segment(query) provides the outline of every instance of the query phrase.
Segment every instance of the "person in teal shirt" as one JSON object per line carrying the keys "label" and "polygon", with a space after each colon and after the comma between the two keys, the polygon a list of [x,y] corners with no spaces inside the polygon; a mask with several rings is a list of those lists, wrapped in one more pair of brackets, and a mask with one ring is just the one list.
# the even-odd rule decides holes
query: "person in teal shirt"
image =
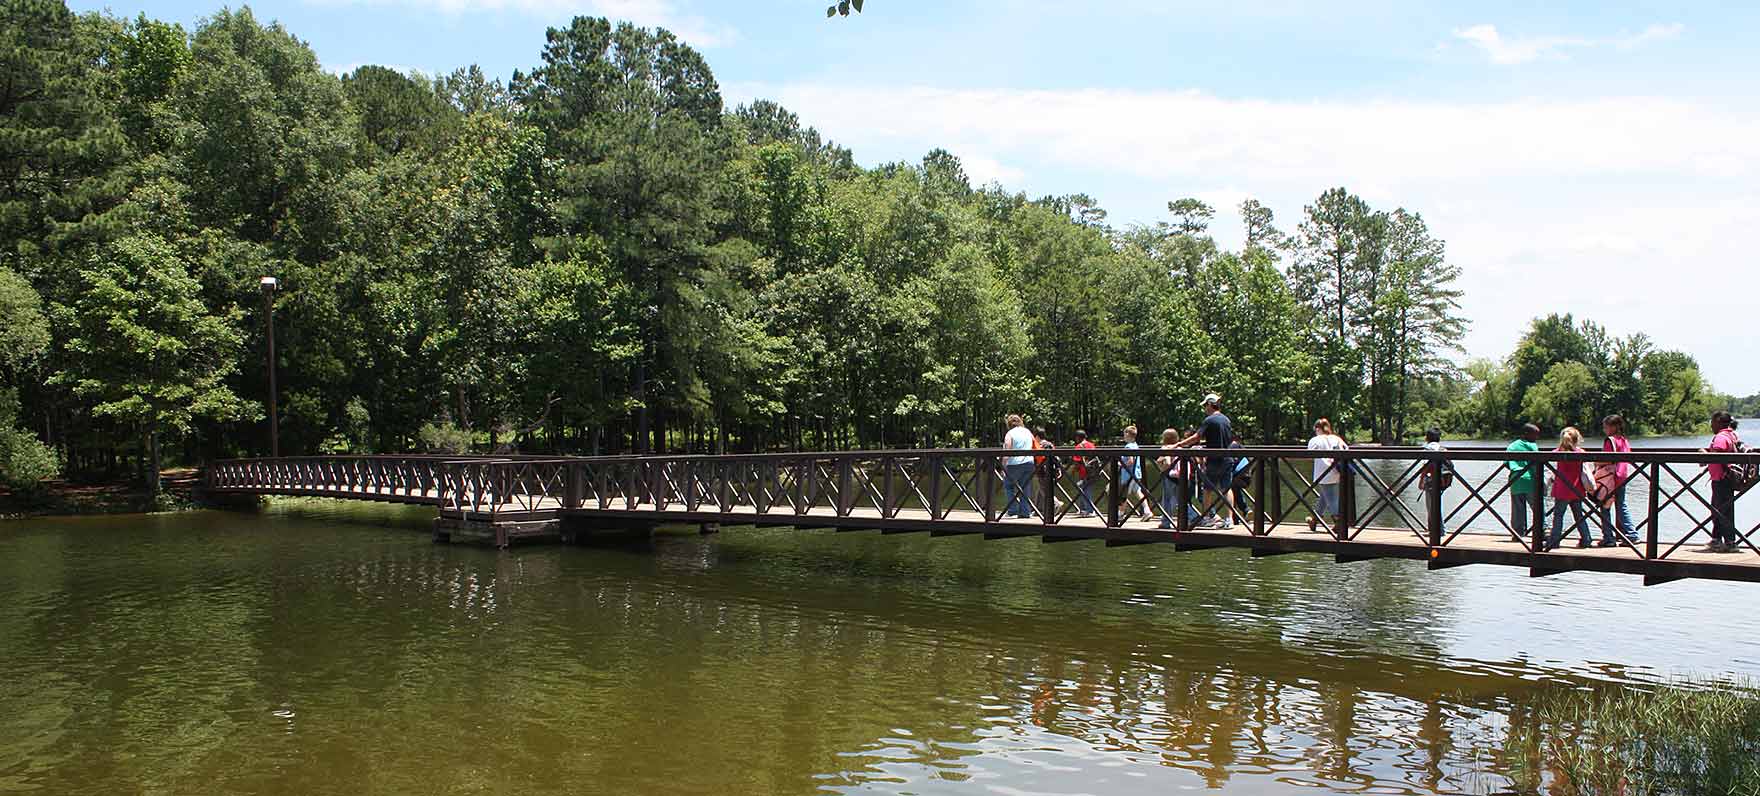
{"label": "person in teal shirt", "polygon": [[[1529,529],[1527,509],[1537,488],[1531,462],[1523,460],[1508,460],[1512,526],[1517,534],[1526,534]],[[1540,428],[1529,422],[1522,427],[1522,437],[1510,443],[1506,450],[1512,452],[1537,452]]]}

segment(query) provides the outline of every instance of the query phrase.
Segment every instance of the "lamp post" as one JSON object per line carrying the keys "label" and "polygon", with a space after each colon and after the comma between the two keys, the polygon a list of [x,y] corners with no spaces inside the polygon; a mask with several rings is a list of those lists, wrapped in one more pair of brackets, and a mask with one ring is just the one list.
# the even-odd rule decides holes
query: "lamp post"
{"label": "lamp post", "polygon": [[266,327],[269,419],[271,454],[272,458],[279,458],[278,421],[275,344],[274,340],[273,305],[274,294],[279,281],[273,276],[265,276],[259,279],[264,299],[264,318]]}

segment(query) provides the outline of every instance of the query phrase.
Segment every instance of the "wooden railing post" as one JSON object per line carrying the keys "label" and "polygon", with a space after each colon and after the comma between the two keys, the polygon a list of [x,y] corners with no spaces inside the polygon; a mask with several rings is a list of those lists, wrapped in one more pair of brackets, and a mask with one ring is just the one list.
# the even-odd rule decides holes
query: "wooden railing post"
{"label": "wooden railing post", "polygon": [[1340,496],[1339,513],[1335,528],[1335,536],[1340,541],[1349,541],[1350,531],[1354,521],[1354,472],[1357,462],[1347,459],[1337,459],[1339,469],[1339,486]]}
{"label": "wooden railing post", "polygon": [[1425,465],[1429,474],[1425,490],[1427,507],[1426,521],[1428,526],[1430,547],[1441,547],[1443,542],[1442,479],[1443,464],[1439,454],[1432,453],[1435,458]]}
{"label": "wooden railing post", "polygon": [[1651,466],[1647,513],[1648,521],[1646,536],[1646,549],[1645,558],[1655,560],[1659,553],[1660,484],[1663,465],[1659,462],[1654,462]]}
{"label": "wooden railing post", "polygon": [[566,462],[562,465],[565,469],[565,492],[563,502],[564,507],[570,509],[576,509],[581,507],[584,497],[584,479],[585,475],[582,464],[578,462]]}
{"label": "wooden railing post", "polygon": [[[1183,468],[1187,477],[1183,487],[1181,487],[1177,510],[1178,517],[1170,518],[1180,532],[1187,532],[1191,530],[1192,501],[1195,493],[1200,469],[1193,458],[1181,457],[1176,451],[1173,455],[1175,468]],[[1164,473],[1163,478],[1163,488],[1169,488],[1173,482],[1167,480]],[[1219,506],[1221,497],[1219,494]]]}
{"label": "wooden railing post", "polygon": [[898,466],[898,460],[890,457],[882,460],[883,484],[880,511],[883,518],[894,518],[897,513],[897,498],[895,493],[894,476],[894,471]]}
{"label": "wooden railing post", "polygon": [[1531,549],[1535,552],[1540,552],[1545,550],[1544,496],[1545,478],[1544,466],[1539,460],[1530,460],[1528,469],[1533,482],[1533,490],[1530,497],[1530,506],[1531,512],[1530,525]]}
{"label": "wooden railing post", "polygon": [[[1054,524],[1056,520],[1056,503],[1055,494],[1056,478],[1052,455],[1046,454],[1044,463],[1036,468],[1041,471],[1037,480],[1041,481],[1041,487],[1039,491],[1044,505],[1040,508],[1043,524]],[[1029,505],[1033,504],[1029,495]]]}
{"label": "wooden railing post", "polygon": [[1123,474],[1120,457],[1116,455],[1109,455],[1104,458],[1103,466],[1110,474],[1107,501],[1107,508],[1106,521],[1108,527],[1115,528],[1120,527],[1120,502],[1121,498]]}
{"label": "wooden railing post", "polygon": [[716,497],[722,513],[732,512],[734,495],[731,485],[731,474],[734,470],[734,464],[723,461],[718,468]]}
{"label": "wooden railing post", "polygon": [[851,493],[853,481],[853,469],[854,465],[851,455],[843,454],[838,457],[838,476],[837,499],[834,513],[838,516],[847,517],[852,513],[854,505]]}
{"label": "wooden railing post", "polygon": [[1252,479],[1252,495],[1254,507],[1253,520],[1253,528],[1256,535],[1266,535],[1266,469],[1264,456],[1254,457]]}
{"label": "wooden railing post", "polygon": [[697,510],[699,502],[699,492],[696,483],[696,473],[697,469],[695,460],[685,460],[680,463],[682,471],[681,479],[685,506],[686,510],[693,512]]}
{"label": "wooden railing post", "polygon": [[927,460],[930,467],[930,488],[927,496],[930,505],[926,507],[930,514],[932,520],[940,520],[944,518],[943,501],[943,486],[944,458],[939,455],[931,455]]}
{"label": "wooden railing post", "polygon": [[996,522],[996,516],[993,510],[994,501],[996,457],[990,456],[983,456],[976,459],[979,469],[977,482],[981,495],[981,510],[985,522]]}

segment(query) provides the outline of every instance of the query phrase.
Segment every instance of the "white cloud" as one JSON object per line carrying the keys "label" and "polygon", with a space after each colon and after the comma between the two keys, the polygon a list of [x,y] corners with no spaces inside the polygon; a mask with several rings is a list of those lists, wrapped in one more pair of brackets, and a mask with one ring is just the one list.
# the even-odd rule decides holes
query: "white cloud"
{"label": "white cloud", "polygon": [[1026,177],[1025,172],[1018,168],[1006,165],[994,159],[978,154],[963,154],[955,152],[961,163],[970,183],[981,186],[994,182],[1006,185],[1012,183],[1017,183]]}
{"label": "white cloud", "polygon": [[729,45],[738,40],[738,31],[732,27],[680,9],[676,0],[312,0],[321,3],[347,4],[351,3],[394,4],[433,9],[449,15],[480,13],[516,12],[549,20],[556,24],[577,15],[602,16],[615,21],[628,21],[642,27],[663,27],[694,47],[711,48]]}
{"label": "white cloud", "polygon": [[1466,312],[1475,325],[1465,341],[1469,354],[1502,356],[1534,315],[1564,311],[1596,319],[1618,332],[1648,331],[1661,344],[1697,354],[1717,387],[1744,393],[1760,390],[1760,376],[1743,365],[1760,345],[1760,330],[1745,324],[1705,322],[1708,310],[1734,310],[1760,288],[1745,241],[1760,224],[1760,146],[1760,107],[1750,102],[1715,102],[1642,96],[1556,101],[1455,102],[1391,100],[1300,101],[1222,98],[1199,92],[972,90],[815,84],[727,86],[730,102],[759,96],[776,100],[855,152],[863,162],[918,158],[937,145],[958,154],[974,177],[991,176],[1030,195],[1085,192],[1096,197],[1117,224],[1162,220],[1167,199],[1195,195],[1217,205],[1216,236],[1228,247],[1240,245],[1234,206],[1250,195],[1276,210],[1280,227],[1294,229],[1304,204],[1330,186],[1345,185],[1378,207],[1420,210],[1465,272]]}
{"label": "white cloud", "polygon": [[1464,41],[1484,52],[1492,63],[1500,65],[1513,65],[1531,62],[1542,58],[1565,59],[1567,50],[1604,46],[1610,46],[1623,50],[1630,50],[1651,42],[1676,38],[1683,32],[1684,26],[1678,23],[1650,25],[1638,33],[1599,39],[1575,36],[1545,36],[1519,37],[1505,36],[1493,24],[1480,24],[1453,31],[1454,38]]}

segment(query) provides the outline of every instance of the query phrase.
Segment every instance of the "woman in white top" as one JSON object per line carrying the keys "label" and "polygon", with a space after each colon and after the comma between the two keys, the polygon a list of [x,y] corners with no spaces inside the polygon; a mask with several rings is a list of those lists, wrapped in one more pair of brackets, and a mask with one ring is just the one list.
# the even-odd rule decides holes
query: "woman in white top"
{"label": "woman in white top", "polygon": [[1030,451],[1035,448],[1032,432],[1024,426],[1021,416],[1017,414],[1008,416],[1009,430],[1005,436],[1004,447],[1011,450],[1019,450],[1027,453],[1005,457],[1005,477],[1003,486],[1006,500],[1004,516],[1017,517],[1031,517],[1033,513],[1030,497],[1033,468],[1033,457]]}
{"label": "woman in white top", "polygon": [[[1328,528],[1339,514],[1339,474],[1345,464],[1328,457],[1318,457],[1313,460],[1313,478],[1317,492],[1317,513],[1308,517],[1309,532],[1320,532],[1318,525],[1323,518],[1329,522]],[[1321,418],[1314,423],[1314,434],[1307,446],[1308,450],[1324,451],[1345,450],[1349,447],[1342,438],[1334,434],[1329,419]]]}

